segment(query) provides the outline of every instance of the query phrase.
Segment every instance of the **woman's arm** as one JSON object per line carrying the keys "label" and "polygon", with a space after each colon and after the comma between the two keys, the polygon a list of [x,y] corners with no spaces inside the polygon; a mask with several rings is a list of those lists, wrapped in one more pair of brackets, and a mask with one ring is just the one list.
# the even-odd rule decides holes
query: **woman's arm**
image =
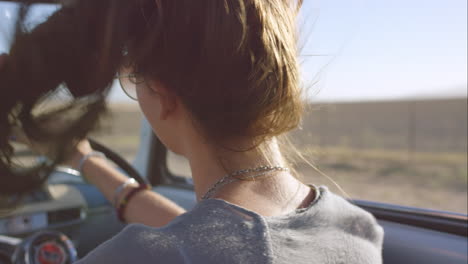
{"label": "woman's arm", "polygon": [[[127,205],[124,216],[127,222],[132,223],[140,223],[151,226],[158,227],[165,225],[177,216],[186,211],[170,200],[150,190],[144,190],[135,195]],[[107,161],[102,158],[96,157],[91,157],[83,164],[82,172],[88,181],[97,186],[107,199],[112,203],[115,190],[127,180],[127,177],[111,166]],[[68,166],[72,168],[77,168],[80,161],[84,156],[92,151],[88,141],[84,140],[77,144],[75,154],[64,165]],[[36,142],[32,142],[26,138],[22,131],[18,130],[14,132],[18,141],[24,142],[37,152],[47,154],[47,146]],[[7,54],[0,54],[0,71],[7,60]],[[122,195],[126,194],[125,190]]]}
{"label": "woman's arm", "polygon": [[[185,210],[170,200],[150,190],[145,190],[138,193],[131,199],[126,208],[124,216],[125,220],[130,223],[140,223],[155,227],[160,227],[165,225],[177,216],[185,212]],[[85,161],[82,168],[82,173],[87,180],[99,188],[99,189],[110,202],[113,203],[115,190],[125,182],[128,178],[113,167],[103,158],[92,156]],[[88,141],[84,140],[77,145],[75,155],[65,164],[76,169],[80,161],[84,156],[92,151]],[[121,195],[121,197],[126,194],[125,190]],[[132,188],[126,188],[127,192]]]}

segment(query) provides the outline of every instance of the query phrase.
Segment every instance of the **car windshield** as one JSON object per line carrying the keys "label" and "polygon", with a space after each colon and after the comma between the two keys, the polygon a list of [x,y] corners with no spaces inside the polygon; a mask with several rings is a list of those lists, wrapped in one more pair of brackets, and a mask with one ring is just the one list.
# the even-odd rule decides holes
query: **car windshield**
{"label": "car windshield", "polygon": [[[298,20],[300,27],[300,57],[305,96],[308,107],[301,128],[290,133],[290,138],[304,158],[296,161],[296,170],[305,182],[327,185],[334,191],[350,198],[359,199],[463,213],[467,213],[467,43],[467,1],[358,1],[330,0],[326,1],[305,1]],[[127,98],[116,82],[109,98],[111,113],[105,120],[103,128],[92,135],[131,161],[137,151],[142,116],[135,103]],[[0,1],[0,53],[8,52],[18,5]],[[170,152],[167,161],[169,169],[175,177],[191,177],[186,160]],[[55,5],[35,5],[28,16],[31,28],[45,19],[59,7]]]}

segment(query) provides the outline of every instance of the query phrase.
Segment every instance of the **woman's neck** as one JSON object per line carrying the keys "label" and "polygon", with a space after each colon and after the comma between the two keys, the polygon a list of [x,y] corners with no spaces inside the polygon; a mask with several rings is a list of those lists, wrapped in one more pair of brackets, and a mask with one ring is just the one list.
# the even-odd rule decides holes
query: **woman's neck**
{"label": "woman's neck", "polygon": [[[279,152],[274,154],[278,157],[268,157],[262,153],[258,149],[245,151],[231,151],[226,148],[217,147],[202,141],[195,141],[191,146],[185,149],[186,155],[190,164],[197,200],[200,200],[203,195],[218,181],[226,175],[235,171],[245,169],[271,164],[278,165],[284,165],[284,163]],[[277,147],[276,141],[267,144],[271,145],[276,144]],[[270,163],[266,163],[270,158]]]}
{"label": "woman's neck", "polygon": [[[285,162],[280,152],[278,144],[276,140],[270,140],[259,148],[252,150],[240,152],[230,151],[217,151],[208,144],[198,144],[189,148],[186,155],[189,160],[191,168],[197,200],[200,200],[211,187],[218,181],[226,175],[235,171],[243,169],[253,168],[264,165],[281,166],[286,166]],[[219,198],[242,206],[253,205],[250,209],[255,210],[255,205],[250,201],[258,201],[258,208],[265,208],[264,215],[288,209],[283,208],[289,206],[291,201],[302,201],[301,195],[307,195],[308,188],[288,172],[273,171],[268,175],[273,177],[260,178],[254,181],[237,181],[221,187],[217,192],[213,193],[213,198]],[[298,206],[292,205],[291,210]]]}

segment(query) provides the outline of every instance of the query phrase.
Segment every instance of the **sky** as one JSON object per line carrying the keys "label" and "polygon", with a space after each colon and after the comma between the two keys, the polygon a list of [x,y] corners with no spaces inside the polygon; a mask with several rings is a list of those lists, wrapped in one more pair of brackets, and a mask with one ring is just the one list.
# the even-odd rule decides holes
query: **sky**
{"label": "sky", "polygon": [[[331,0],[305,0],[298,21],[300,36],[300,58],[304,85],[308,98],[313,101],[351,101],[440,98],[467,96],[467,0],[461,0]],[[8,33],[11,26],[8,22],[14,17],[13,5],[0,2],[0,52],[8,51]],[[129,102],[116,83],[110,96],[111,101]],[[42,6],[34,10],[33,20],[41,20],[54,9]]]}

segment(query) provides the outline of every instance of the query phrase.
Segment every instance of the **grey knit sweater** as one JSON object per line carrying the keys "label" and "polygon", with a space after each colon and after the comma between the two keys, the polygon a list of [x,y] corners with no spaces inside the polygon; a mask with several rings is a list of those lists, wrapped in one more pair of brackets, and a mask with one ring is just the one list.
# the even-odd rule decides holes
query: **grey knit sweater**
{"label": "grey knit sweater", "polygon": [[267,263],[308,263],[327,264],[344,263],[351,264],[382,263],[383,230],[376,222],[375,218],[370,214],[329,191],[326,187],[319,187],[316,199],[307,207],[282,216],[264,217],[246,209],[219,199],[211,199],[200,202],[194,209],[178,217],[163,228],[154,228],[137,224],[130,225],[117,235],[94,250],[77,263],[83,264],[112,263],[116,264],[125,263],[145,264],[150,263],[254,263],[258,264]]}

